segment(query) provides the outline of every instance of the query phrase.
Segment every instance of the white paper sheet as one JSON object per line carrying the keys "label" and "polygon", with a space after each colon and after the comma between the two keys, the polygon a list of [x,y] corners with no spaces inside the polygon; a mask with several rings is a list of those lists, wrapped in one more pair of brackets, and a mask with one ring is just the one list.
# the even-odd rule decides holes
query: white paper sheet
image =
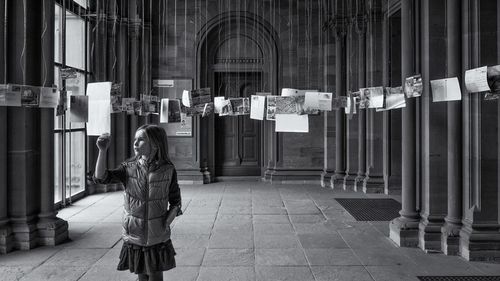
{"label": "white paper sheet", "polygon": [[369,97],[368,108],[378,108],[383,107],[384,103],[384,92],[383,87],[374,87],[369,89]]}
{"label": "white paper sheet", "polygon": [[56,108],[59,102],[59,98],[60,94],[59,91],[53,88],[45,87],[41,87],[40,96],[40,100],[39,107],[42,108]]}
{"label": "white paper sheet", "polygon": [[190,95],[191,95],[190,91],[186,90],[183,90],[182,99],[182,104],[187,107],[191,107],[191,99]]}
{"label": "white paper sheet", "polygon": [[288,132],[305,133],[309,133],[309,128],[308,115],[281,114],[276,114],[275,117],[276,124],[275,131],[278,132]]}
{"label": "white paper sheet", "polygon": [[214,97],[214,113],[219,114],[221,113],[223,104],[225,99],[225,97],[223,96],[217,96],[219,97]]}
{"label": "white paper sheet", "polygon": [[8,84],[4,84],[0,89],[0,106],[21,106],[21,98],[22,100],[21,93],[21,87],[17,86],[18,87],[13,87],[12,85]]}
{"label": "white paper sheet", "polygon": [[431,80],[430,83],[432,92],[433,102],[450,101],[461,100],[461,93],[458,78],[454,77],[450,78],[435,80]]}
{"label": "white paper sheet", "polygon": [[69,105],[70,103],[70,122],[74,123],[78,123],[79,122],[83,123],[88,121],[88,96],[78,95],[71,95]]}
{"label": "white paper sheet", "polygon": [[305,94],[304,109],[306,112],[310,110],[316,110],[331,111],[332,109],[332,99],[333,95],[332,93],[320,92],[306,92]]}
{"label": "white paper sheet", "polygon": [[486,91],[490,91],[490,88],[488,84],[487,77],[487,66],[483,66],[483,67],[473,69],[465,71],[465,82],[466,88],[469,93],[482,92]]}
{"label": "white paper sheet", "polygon": [[112,82],[99,82],[97,83],[88,83],[87,90],[87,96],[89,97],[88,106],[88,113],[87,134],[91,136],[98,136],[104,133],[111,133],[111,127],[110,116],[111,112],[110,95]]}
{"label": "white paper sheet", "polygon": [[263,96],[252,95],[251,97],[250,116],[251,119],[260,120],[264,120],[265,108],[265,102],[266,98],[267,97]]}
{"label": "white paper sheet", "polygon": [[168,107],[169,99],[161,99],[160,112],[160,123],[168,123]]}

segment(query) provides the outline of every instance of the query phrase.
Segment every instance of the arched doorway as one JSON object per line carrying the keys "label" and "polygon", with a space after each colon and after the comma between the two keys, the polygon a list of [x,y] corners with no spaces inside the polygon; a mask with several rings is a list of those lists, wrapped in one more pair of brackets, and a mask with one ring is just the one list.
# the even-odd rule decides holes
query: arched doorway
{"label": "arched doorway", "polygon": [[[269,92],[275,95],[278,91],[278,79],[279,65],[277,41],[277,36],[270,25],[260,17],[247,12],[228,12],[214,17],[201,29],[197,49],[197,72],[196,87],[211,87],[213,96],[238,97],[249,97],[257,92]],[[262,176],[274,157],[275,149],[273,145],[275,137],[270,122],[253,120],[247,115],[241,116],[222,116],[215,115],[200,120],[200,161],[202,170],[205,175],[209,175],[211,181],[217,176]]]}

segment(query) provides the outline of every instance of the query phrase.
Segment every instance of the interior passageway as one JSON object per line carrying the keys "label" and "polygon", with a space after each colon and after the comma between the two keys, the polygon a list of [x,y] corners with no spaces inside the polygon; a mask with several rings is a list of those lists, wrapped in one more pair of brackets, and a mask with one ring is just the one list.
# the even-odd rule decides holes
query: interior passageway
{"label": "interior passageway", "polygon": [[[286,280],[290,281],[327,280],[419,280],[416,276],[441,275],[465,275],[469,276],[500,275],[500,265],[491,263],[469,262],[459,257],[440,254],[428,254],[417,248],[399,248],[388,237],[388,221],[365,222],[356,220],[334,199],[339,198],[387,198],[387,195],[342,191],[322,188],[317,184],[269,184],[256,182],[223,182],[206,185],[181,185],[184,214],[174,222],[172,240],[177,252],[177,268],[165,273],[165,280],[199,281],[206,280],[222,281],[229,280]],[[115,270],[121,246],[121,231],[122,191],[89,196],[60,211],[59,216],[69,222],[69,234],[71,241],[52,247],[39,247],[29,251],[16,251],[0,256],[0,280],[94,280],[135,280],[136,275]]]}

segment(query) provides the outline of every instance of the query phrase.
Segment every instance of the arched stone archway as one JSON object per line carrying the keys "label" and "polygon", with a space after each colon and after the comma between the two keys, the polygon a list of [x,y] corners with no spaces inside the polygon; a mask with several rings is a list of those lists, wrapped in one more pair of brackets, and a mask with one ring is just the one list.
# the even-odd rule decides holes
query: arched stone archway
{"label": "arched stone archway", "polygon": [[[198,40],[196,47],[196,74],[195,87],[210,87],[214,96],[223,95],[231,97],[250,95],[257,91],[278,94],[279,84],[278,79],[281,67],[279,55],[278,36],[270,24],[262,18],[249,12],[228,12],[215,16],[203,26],[197,36]],[[262,122],[250,120],[248,116],[240,117],[224,117],[213,116],[206,118],[201,118],[196,121],[195,129],[199,131],[200,167],[206,182],[213,181],[215,175],[243,176],[248,175],[263,176],[266,170],[272,168],[276,165],[277,153],[277,139],[273,123],[266,121]],[[238,130],[238,135],[229,137],[230,132],[221,137],[220,129],[227,126],[233,130]],[[222,169],[226,164],[220,162],[229,161],[232,165],[241,166],[232,172]],[[220,149],[227,147],[227,143],[220,143],[224,137],[234,138],[228,141],[232,147],[225,153]],[[231,94],[220,90],[231,87],[237,90]],[[245,153],[255,154],[246,159]],[[247,132],[252,136],[244,140]],[[248,143],[252,148],[245,147]],[[235,85],[224,85],[228,83]]]}

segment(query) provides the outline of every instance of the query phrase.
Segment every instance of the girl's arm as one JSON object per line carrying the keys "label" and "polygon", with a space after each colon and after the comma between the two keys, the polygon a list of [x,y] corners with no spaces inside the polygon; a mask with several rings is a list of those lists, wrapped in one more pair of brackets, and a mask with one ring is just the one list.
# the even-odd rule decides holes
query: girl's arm
{"label": "girl's arm", "polygon": [[99,152],[96,164],[94,176],[98,179],[104,179],[105,174],[106,170],[106,154],[110,144],[110,138],[109,134],[102,134],[102,135],[98,137],[96,144],[99,150]]}
{"label": "girl's arm", "polygon": [[172,223],[176,216],[178,216],[182,214],[181,207],[181,194],[179,186],[177,180],[177,174],[175,170],[176,169],[174,169],[170,186],[169,191],[169,210],[167,216],[167,225],[170,225]]}

